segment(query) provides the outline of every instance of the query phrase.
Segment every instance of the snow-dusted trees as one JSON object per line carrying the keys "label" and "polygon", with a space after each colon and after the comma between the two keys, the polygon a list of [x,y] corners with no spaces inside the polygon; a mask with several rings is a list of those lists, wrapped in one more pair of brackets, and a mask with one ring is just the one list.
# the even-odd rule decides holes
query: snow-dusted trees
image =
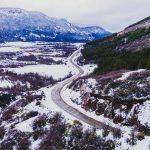
{"label": "snow-dusted trees", "polygon": [[83,125],[78,121],[74,121],[74,123],[72,124],[67,124],[65,123],[63,118],[60,114],[56,113],[52,118],[48,119],[51,125],[47,135],[46,136],[42,142],[41,141],[40,149],[45,150],[60,150],[64,149],[71,150],[82,150],[80,149],[87,150],[96,150],[94,149],[100,150],[103,148],[105,148],[107,150],[113,149],[114,147],[114,143],[110,140],[106,141],[105,139],[100,136],[97,135],[95,129],[91,130],[85,130],[83,129]]}

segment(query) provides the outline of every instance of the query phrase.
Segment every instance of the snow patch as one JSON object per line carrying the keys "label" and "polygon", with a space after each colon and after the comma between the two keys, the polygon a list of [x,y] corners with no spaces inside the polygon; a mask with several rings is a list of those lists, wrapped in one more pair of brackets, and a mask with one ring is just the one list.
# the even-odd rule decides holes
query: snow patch
{"label": "snow patch", "polygon": [[75,72],[76,71],[72,70],[71,66],[61,65],[28,65],[30,66],[26,66],[18,68],[7,68],[7,70],[18,73],[18,74],[33,73],[37,73],[43,76],[50,76],[48,77],[52,76],[55,79],[60,79],[61,77],[61,79],[69,75],[70,73],[75,74]]}
{"label": "snow patch", "polygon": [[115,81],[120,80],[126,80],[131,74],[136,73],[142,72],[146,70],[144,69],[140,69],[135,71],[130,71],[122,74],[122,77],[119,78]]}

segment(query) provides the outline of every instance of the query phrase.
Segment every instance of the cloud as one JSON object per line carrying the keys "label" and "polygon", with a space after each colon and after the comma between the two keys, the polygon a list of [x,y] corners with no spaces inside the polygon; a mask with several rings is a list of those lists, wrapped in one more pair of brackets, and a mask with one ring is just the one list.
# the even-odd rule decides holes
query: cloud
{"label": "cloud", "polygon": [[0,7],[12,7],[23,8],[29,10],[36,11],[40,11],[48,15],[48,16],[60,18],[65,18],[72,22],[82,24],[96,24],[101,26],[111,31],[115,32],[121,30],[125,27],[133,23],[150,15],[150,10],[149,8],[150,4],[150,0],[31,0],[0,0]]}

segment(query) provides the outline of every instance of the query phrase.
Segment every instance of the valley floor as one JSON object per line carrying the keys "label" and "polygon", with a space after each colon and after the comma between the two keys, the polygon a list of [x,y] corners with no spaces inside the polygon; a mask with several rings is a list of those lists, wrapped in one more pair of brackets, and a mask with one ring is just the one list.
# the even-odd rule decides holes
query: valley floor
{"label": "valley floor", "polygon": [[[46,138],[50,141],[53,135],[57,139],[50,131],[52,127],[55,128],[56,126],[65,124],[65,133],[61,137],[65,138],[67,143],[71,139],[68,134],[74,133],[74,128],[77,129],[82,128],[83,135],[86,130],[93,130],[93,127],[96,127],[96,132],[91,131],[90,133],[96,137],[94,138],[100,137],[102,148],[108,149],[107,146],[115,144],[115,149],[121,150],[132,149],[132,134],[131,136],[132,127],[122,126],[122,125],[113,123],[111,119],[105,118],[104,115],[99,116],[92,111],[85,110],[80,104],[82,103],[79,91],[69,88],[71,82],[77,80],[77,78],[88,75],[94,71],[96,65],[92,64],[88,64],[78,65],[78,59],[81,55],[80,50],[82,48],[82,44],[57,43],[37,42],[32,43],[24,42],[9,42],[11,43],[0,44],[0,99],[1,97],[0,106],[0,132],[1,130],[0,139],[1,146],[0,149],[6,150],[12,147],[17,150],[23,149],[17,146],[19,140],[25,145],[32,150],[42,149],[46,149],[43,145],[47,144]],[[141,144],[146,144],[145,148],[148,148],[150,143],[147,135],[143,141],[137,141],[137,145],[133,146],[133,150],[140,148]],[[87,83],[90,87],[94,87],[96,83],[93,79],[89,79]],[[107,128],[110,127],[120,129],[116,132],[110,132],[111,128]],[[56,112],[62,113],[62,117],[55,115]],[[103,128],[102,129],[98,127],[101,123]],[[87,92],[91,92],[89,87]],[[104,127],[103,123],[108,125]],[[58,120],[56,124],[54,120]],[[123,135],[119,135],[121,131]],[[59,126],[56,131],[61,127]],[[71,145],[67,145],[68,148]],[[15,139],[16,143],[13,142]]]}

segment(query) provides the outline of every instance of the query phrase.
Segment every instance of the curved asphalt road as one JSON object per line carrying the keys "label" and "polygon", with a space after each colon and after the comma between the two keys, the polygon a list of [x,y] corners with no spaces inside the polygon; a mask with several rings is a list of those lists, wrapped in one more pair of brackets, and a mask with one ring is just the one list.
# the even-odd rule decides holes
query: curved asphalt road
{"label": "curved asphalt road", "polygon": [[66,85],[72,81],[83,75],[84,73],[83,69],[78,66],[78,65],[73,62],[73,58],[80,52],[78,51],[77,51],[73,53],[69,60],[71,64],[77,68],[79,72],[78,74],[71,77],[71,78],[64,80],[66,81],[61,82],[52,89],[51,96],[54,103],[62,109],[79,120],[80,120],[88,124],[93,127],[100,129],[104,128],[108,128],[111,131],[113,131],[117,128],[114,128],[108,125],[106,125],[102,122],[96,120],[92,118],[72,107],[65,102],[61,96],[61,91],[65,85]]}

